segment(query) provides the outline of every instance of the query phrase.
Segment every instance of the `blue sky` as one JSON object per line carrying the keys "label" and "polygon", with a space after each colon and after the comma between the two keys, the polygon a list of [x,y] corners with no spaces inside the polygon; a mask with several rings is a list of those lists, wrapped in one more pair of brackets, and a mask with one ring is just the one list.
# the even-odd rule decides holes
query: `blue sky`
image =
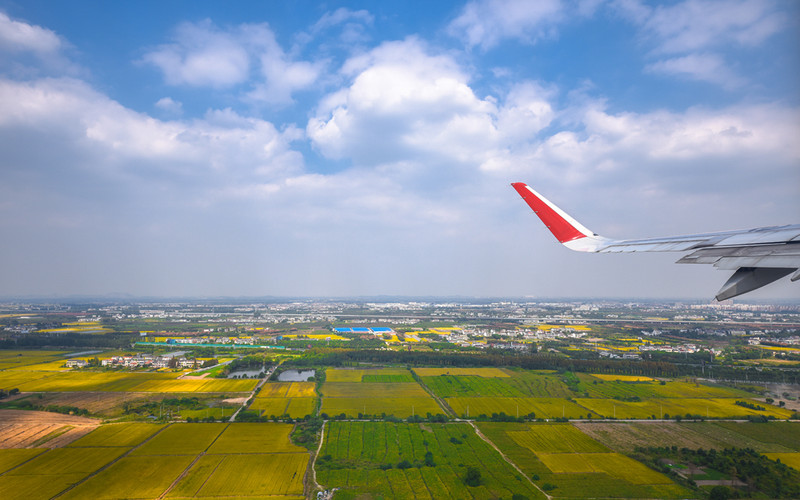
{"label": "blue sky", "polygon": [[[679,255],[579,255],[558,246],[508,184],[526,181],[598,233],[613,237],[644,237],[791,223],[800,220],[800,6],[786,1],[708,1],[644,2],[639,0],[419,2],[73,2],[0,0],[0,260],[3,264],[0,296],[129,294],[135,296],[430,295],[566,297],[711,297],[728,275],[704,266],[673,265]],[[798,298],[798,287],[783,282],[751,295],[755,298]]]}

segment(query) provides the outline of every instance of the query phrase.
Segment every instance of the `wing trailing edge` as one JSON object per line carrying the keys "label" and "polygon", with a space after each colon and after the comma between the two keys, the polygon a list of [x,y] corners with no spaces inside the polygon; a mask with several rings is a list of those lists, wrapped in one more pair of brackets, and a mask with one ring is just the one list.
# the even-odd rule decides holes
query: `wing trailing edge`
{"label": "wing trailing edge", "polygon": [[692,252],[679,259],[678,263],[712,264],[719,269],[736,271],[717,293],[716,299],[722,301],[757,289],[792,273],[791,281],[800,280],[800,224],[670,237],[630,240],[615,240],[603,237],[591,231],[523,182],[511,183],[514,188],[560,243],[573,250],[586,252],[609,253],[636,252]]}

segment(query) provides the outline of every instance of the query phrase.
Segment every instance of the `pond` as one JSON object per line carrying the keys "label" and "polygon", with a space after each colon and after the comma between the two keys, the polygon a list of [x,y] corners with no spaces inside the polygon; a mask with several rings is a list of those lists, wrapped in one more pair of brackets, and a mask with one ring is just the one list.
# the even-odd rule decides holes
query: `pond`
{"label": "pond", "polygon": [[315,375],[315,370],[305,370],[301,371],[297,370],[287,370],[279,374],[278,379],[280,381],[309,381],[307,380]]}
{"label": "pond", "polygon": [[242,378],[242,374],[247,378],[251,378],[256,377],[265,371],[264,367],[259,369],[241,370],[234,371],[229,373],[227,378]]}

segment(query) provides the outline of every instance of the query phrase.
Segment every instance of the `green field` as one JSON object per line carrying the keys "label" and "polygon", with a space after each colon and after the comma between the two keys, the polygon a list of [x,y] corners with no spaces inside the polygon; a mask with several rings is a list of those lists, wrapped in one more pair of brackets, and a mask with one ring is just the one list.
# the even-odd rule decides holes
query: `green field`
{"label": "green field", "polygon": [[[339,487],[359,494],[361,498],[420,498],[424,499],[455,498],[509,498],[516,493],[532,499],[544,497],[531,483],[518,475],[500,456],[497,452],[477,436],[471,426],[464,424],[398,424],[382,422],[332,422],[326,426],[326,438],[317,465],[319,482],[329,487]],[[480,468],[484,484],[475,487],[467,486],[462,480],[469,466]],[[426,452],[431,452],[432,465],[423,465]],[[404,459],[412,465],[408,468],[397,468]],[[381,470],[389,465],[393,468]]]}

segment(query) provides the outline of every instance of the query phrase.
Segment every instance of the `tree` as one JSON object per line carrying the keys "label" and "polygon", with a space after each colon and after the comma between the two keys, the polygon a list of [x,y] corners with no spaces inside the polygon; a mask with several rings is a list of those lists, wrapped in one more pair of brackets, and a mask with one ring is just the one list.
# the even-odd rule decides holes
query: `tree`
{"label": "tree", "polygon": [[731,498],[731,490],[727,487],[719,485],[712,488],[709,493],[709,500],[726,500]]}
{"label": "tree", "polygon": [[480,470],[474,467],[468,467],[464,478],[464,482],[469,486],[475,487],[481,485],[482,481],[481,474]]}

